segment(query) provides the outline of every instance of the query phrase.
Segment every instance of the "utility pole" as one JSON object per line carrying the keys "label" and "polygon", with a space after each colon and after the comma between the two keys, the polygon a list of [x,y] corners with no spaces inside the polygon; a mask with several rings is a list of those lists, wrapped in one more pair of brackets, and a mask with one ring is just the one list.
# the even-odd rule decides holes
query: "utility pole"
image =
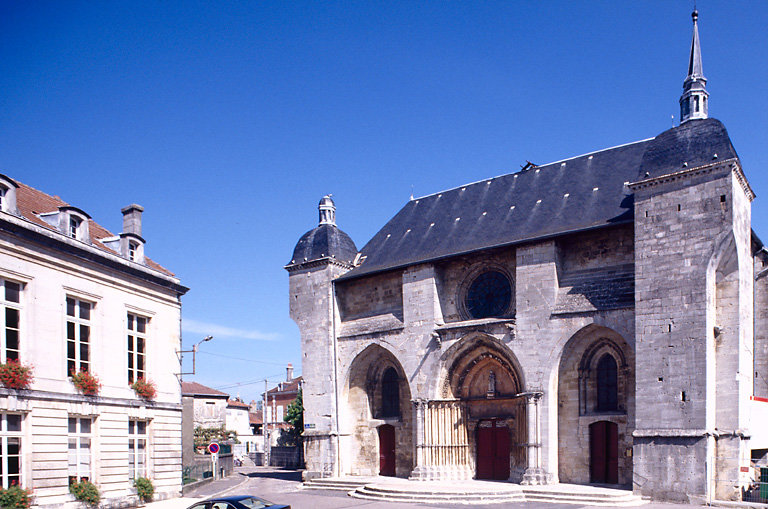
{"label": "utility pole", "polygon": [[267,402],[268,402],[267,396],[268,384],[268,380],[265,378],[264,380],[265,386],[263,406],[263,427],[264,449],[264,466],[269,466],[270,462],[269,463],[270,450],[269,443],[268,422],[267,418],[268,410]]}

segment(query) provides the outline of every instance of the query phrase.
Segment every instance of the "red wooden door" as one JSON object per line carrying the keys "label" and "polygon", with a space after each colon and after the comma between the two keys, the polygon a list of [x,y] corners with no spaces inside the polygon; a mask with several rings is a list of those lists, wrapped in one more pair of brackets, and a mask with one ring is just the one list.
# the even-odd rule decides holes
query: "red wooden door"
{"label": "red wooden door", "polygon": [[385,476],[395,476],[395,430],[393,426],[389,425],[383,425],[378,428],[380,455],[380,475]]}
{"label": "red wooden door", "polygon": [[599,421],[590,425],[590,481],[594,483],[618,484],[618,428],[616,424],[608,421]]}
{"label": "red wooden door", "polygon": [[509,478],[510,438],[508,429],[497,425],[496,421],[485,421],[478,427],[477,434],[477,479],[484,479],[505,480]]}

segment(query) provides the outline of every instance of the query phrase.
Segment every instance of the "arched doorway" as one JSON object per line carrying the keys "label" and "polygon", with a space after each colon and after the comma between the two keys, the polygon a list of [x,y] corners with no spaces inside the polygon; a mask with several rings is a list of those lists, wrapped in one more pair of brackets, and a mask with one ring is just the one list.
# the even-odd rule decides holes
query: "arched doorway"
{"label": "arched doorway", "polygon": [[594,483],[609,484],[618,484],[618,427],[615,422],[605,421],[598,421],[593,423],[589,426],[590,442],[590,482]]}
{"label": "arched doorway", "polygon": [[390,476],[394,477],[396,475],[395,436],[395,428],[391,425],[386,424],[378,427],[379,447],[379,475],[384,476]]}
{"label": "arched doorway", "polygon": [[520,480],[526,467],[526,457],[524,445],[527,441],[526,405],[522,390],[523,385],[517,363],[511,351],[494,338],[483,335],[462,339],[461,346],[448,352],[446,361],[447,369],[444,397],[460,402],[463,414],[462,424],[465,428],[468,440],[469,456],[473,461],[474,477],[479,479]]}
{"label": "arched doorway", "polygon": [[620,334],[611,329],[593,324],[585,327],[572,336],[564,347],[558,372],[558,475],[560,482],[584,484],[589,483],[631,485],[633,469],[631,451],[633,444],[632,434],[635,424],[634,397],[635,373],[634,351]]}
{"label": "arched doorway", "polygon": [[409,475],[413,467],[413,417],[410,388],[401,364],[391,352],[378,345],[369,345],[355,357],[350,366],[343,402],[343,420],[345,427],[346,444],[342,445],[344,474],[365,475],[383,475],[403,477]]}

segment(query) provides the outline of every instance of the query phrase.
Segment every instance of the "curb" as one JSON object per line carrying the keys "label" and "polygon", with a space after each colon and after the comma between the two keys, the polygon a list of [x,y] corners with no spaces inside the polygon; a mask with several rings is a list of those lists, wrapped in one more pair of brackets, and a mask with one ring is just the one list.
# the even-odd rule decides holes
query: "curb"
{"label": "curb", "polygon": [[227,488],[222,491],[210,496],[211,497],[205,497],[207,498],[220,497],[225,495],[238,488],[249,480],[249,476],[243,476],[243,479],[237,484],[228,488]]}

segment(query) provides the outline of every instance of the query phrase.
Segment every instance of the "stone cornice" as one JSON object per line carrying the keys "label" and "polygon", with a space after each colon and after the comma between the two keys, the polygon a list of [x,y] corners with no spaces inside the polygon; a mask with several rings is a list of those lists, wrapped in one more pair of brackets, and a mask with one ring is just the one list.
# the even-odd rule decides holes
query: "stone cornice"
{"label": "stone cornice", "polygon": [[[19,390],[0,388],[0,401],[7,400],[5,401],[13,400],[19,411],[24,411],[25,402],[32,401],[52,401],[75,404],[83,404],[97,406],[112,406],[132,408],[139,408],[144,407],[150,409],[181,411],[182,407],[180,403],[174,403],[150,401],[134,399],[116,398],[96,396],[86,396],[78,394],[69,394],[35,390]],[[11,408],[3,408],[8,411]]]}
{"label": "stone cornice", "polygon": [[736,177],[743,190],[750,201],[754,200],[755,194],[748,182],[737,158],[730,158],[732,159],[723,160],[692,168],[688,168],[675,172],[630,183],[626,185],[634,191],[640,189],[653,187],[690,177],[708,174],[729,167],[736,175]]}
{"label": "stone cornice", "polygon": [[289,272],[296,272],[302,270],[323,267],[329,265],[333,265],[348,269],[352,269],[354,265],[337,259],[334,257],[325,257],[315,260],[311,260],[311,261],[285,265],[283,268]]}

